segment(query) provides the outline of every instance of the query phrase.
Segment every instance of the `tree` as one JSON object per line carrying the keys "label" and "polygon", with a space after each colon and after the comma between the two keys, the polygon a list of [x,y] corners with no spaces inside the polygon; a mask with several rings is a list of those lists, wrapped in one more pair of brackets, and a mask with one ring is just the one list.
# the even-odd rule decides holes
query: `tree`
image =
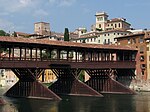
{"label": "tree", "polygon": [[14,37],[17,37],[17,34],[14,30],[13,36],[14,34]]}
{"label": "tree", "polygon": [[85,75],[84,70],[81,70],[80,75],[79,73],[78,79],[83,82],[85,81]]}
{"label": "tree", "polygon": [[5,32],[4,30],[0,30],[0,36],[10,36],[10,34]]}
{"label": "tree", "polygon": [[4,30],[0,30],[0,36],[6,36],[6,32]]}
{"label": "tree", "polygon": [[64,37],[64,41],[69,41],[69,32],[68,28],[65,28]]}

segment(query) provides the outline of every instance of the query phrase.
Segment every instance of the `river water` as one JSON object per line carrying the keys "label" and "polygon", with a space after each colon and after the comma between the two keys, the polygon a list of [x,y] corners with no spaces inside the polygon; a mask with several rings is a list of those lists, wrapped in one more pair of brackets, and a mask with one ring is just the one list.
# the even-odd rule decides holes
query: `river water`
{"label": "river water", "polygon": [[6,104],[4,105],[0,105],[0,112],[150,112],[150,92],[142,92],[138,93],[135,95],[119,95],[105,94],[104,97],[99,97],[101,98],[95,97],[89,97],[65,96],[61,96],[63,100],[59,101],[54,101],[42,100],[32,99],[16,98],[12,98],[4,97],[2,94],[4,93],[4,89],[0,89],[0,94],[2,98],[6,101]]}

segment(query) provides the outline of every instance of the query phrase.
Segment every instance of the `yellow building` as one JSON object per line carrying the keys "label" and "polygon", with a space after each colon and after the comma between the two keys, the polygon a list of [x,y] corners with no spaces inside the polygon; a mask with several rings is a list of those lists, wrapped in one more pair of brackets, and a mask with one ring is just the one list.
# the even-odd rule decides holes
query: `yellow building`
{"label": "yellow building", "polygon": [[[44,83],[48,83],[56,81],[57,77],[56,76],[52,71],[51,69],[46,69],[44,72]],[[41,77],[40,76],[39,80],[42,81],[42,74]]]}

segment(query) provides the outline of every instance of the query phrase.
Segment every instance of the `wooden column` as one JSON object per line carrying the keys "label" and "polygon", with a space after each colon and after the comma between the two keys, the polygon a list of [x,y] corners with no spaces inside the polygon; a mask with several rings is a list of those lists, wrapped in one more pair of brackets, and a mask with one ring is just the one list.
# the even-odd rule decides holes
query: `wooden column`
{"label": "wooden column", "polygon": [[60,49],[57,49],[57,60],[60,60]]}
{"label": "wooden column", "polygon": [[36,58],[36,62],[38,57],[37,54],[37,48],[36,46],[35,52]]}
{"label": "wooden column", "polygon": [[124,50],[123,52],[123,62],[124,60]]}
{"label": "wooden column", "polygon": [[14,47],[13,45],[12,52],[12,60],[14,60]]}
{"label": "wooden column", "polygon": [[21,60],[22,53],[22,49],[23,48],[19,47],[20,51],[20,55],[19,59]]}
{"label": "wooden column", "polygon": [[1,60],[2,49],[1,50],[2,47],[0,43],[0,58]]}
{"label": "wooden column", "polygon": [[40,59],[42,62],[42,49],[40,49]]}
{"label": "wooden column", "polygon": [[98,61],[100,61],[99,58],[99,52],[97,52],[98,54]]}
{"label": "wooden column", "polygon": [[26,61],[26,46],[25,48],[24,54],[25,56],[24,57]]}
{"label": "wooden column", "polygon": [[75,54],[76,56],[75,57],[76,59],[75,59],[77,63],[77,51],[78,50],[75,50]]}
{"label": "wooden column", "polygon": [[69,50],[67,50],[67,60],[69,60]]}
{"label": "wooden column", "polygon": [[32,48],[30,48],[30,60],[32,60]]}
{"label": "wooden column", "polygon": [[11,48],[9,46],[9,60],[11,60]]}

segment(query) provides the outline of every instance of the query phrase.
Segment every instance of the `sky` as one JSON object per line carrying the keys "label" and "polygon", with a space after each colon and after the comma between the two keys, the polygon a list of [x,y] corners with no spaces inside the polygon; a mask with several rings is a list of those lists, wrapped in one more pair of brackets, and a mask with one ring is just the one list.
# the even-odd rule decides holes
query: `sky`
{"label": "sky", "polygon": [[19,32],[30,33],[34,33],[34,23],[39,22],[46,22],[50,23],[50,25],[51,31],[60,32],[64,32],[64,29],[68,27],[69,31],[73,31],[78,28],[81,27],[85,27],[89,31],[92,24],[94,24],[96,20],[95,21],[95,16],[96,12],[105,12],[109,15],[109,19],[116,18],[124,18],[130,23],[133,28],[138,29],[150,29],[150,0],[0,0],[0,29],[4,30],[7,32],[12,32],[14,31]]}

